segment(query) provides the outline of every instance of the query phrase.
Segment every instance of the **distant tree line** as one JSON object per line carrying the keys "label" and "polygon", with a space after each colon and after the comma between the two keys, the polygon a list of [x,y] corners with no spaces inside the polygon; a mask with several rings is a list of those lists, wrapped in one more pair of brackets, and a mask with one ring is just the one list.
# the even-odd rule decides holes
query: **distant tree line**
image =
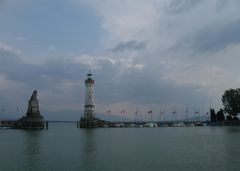
{"label": "distant tree line", "polygon": [[210,109],[210,118],[211,122],[221,122],[225,121],[225,118],[224,111],[221,109],[216,113],[214,109]]}
{"label": "distant tree line", "polygon": [[237,117],[240,112],[240,88],[236,88],[238,89],[231,89],[225,90],[225,91],[222,97],[222,102],[224,107],[224,111],[228,114],[227,119],[230,120],[239,120],[239,118]]}
{"label": "distant tree line", "polygon": [[[238,89],[231,89],[225,90],[224,94],[222,96],[222,103],[224,107],[223,109],[220,109],[216,114],[214,109],[210,109],[210,116],[211,122],[222,122],[226,120],[229,121],[239,120],[239,118],[237,117],[240,112],[240,88],[236,88]],[[225,119],[225,115],[227,115],[226,117]]]}

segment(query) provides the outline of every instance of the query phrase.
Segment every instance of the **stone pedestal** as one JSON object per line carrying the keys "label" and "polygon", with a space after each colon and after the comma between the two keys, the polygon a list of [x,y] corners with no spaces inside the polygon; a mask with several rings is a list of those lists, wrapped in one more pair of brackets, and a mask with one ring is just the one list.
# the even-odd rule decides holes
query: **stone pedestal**
{"label": "stone pedestal", "polygon": [[103,127],[103,125],[108,124],[107,122],[96,118],[81,118],[80,121],[80,128],[96,128]]}
{"label": "stone pedestal", "polygon": [[39,103],[37,99],[37,92],[38,91],[34,90],[32,95],[29,101],[28,102],[28,107],[27,111],[26,116],[24,116],[18,120],[16,121],[15,128],[28,129],[44,129],[44,126],[45,122],[43,117],[40,113],[39,107]]}

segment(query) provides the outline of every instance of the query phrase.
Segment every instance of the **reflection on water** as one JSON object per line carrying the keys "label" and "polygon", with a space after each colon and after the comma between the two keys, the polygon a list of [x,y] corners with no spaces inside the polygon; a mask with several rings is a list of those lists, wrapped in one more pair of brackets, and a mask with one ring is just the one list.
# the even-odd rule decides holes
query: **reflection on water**
{"label": "reflection on water", "polygon": [[238,126],[229,126],[225,127],[226,132],[231,134],[232,133],[240,133],[240,127]]}
{"label": "reflection on water", "polygon": [[240,163],[240,150],[239,152],[240,144],[240,139],[238,138],[240,134],[240,127],[238,126],[227,126],[229,127],[225,127],[226,134],[224,134],[223,141],[224,148],[221,150],[225,153],[224,158],[225,156],[225,161],[226,165],[231,165],[232,169],[237,170],[239,169]]}
{"label": "reflection on water", "polygon": [[104,129],[77,129],[75,124],[51,124],[50,130],[38,131],[10,130],[0,131],[0,171],[48,171],[57,170],[61,171],[70,170],[85,170],[89,171],[100,170],[150,170],[217,170],[239,170],[240,164],[240,127],[203,127],[169,128],[141,128],[143,129],[134,128],[112,129],[114,128]]}
{"label": "reflection on water", "polygon": [[26,159],[26,168],[32,169],[37,168],[39,168],[41,157],[40,151],[41,145],[40,141],[41,141],[42,130],[23,130],[24,146],[25,144],[24,151],[24,156]]}
{"label": "reflection on water", "polygon": [[84,129],[82,138],[83,138],[84,143],[83,146],[84,150],[83,157],[84,158],[83,160],[85,161],[84,166],[86,169],[87,170],[93,170],[95,169],[96,157],[96,148],[95,143],[96,143],[94,139],[95,131],[97,130],[93,129]]}

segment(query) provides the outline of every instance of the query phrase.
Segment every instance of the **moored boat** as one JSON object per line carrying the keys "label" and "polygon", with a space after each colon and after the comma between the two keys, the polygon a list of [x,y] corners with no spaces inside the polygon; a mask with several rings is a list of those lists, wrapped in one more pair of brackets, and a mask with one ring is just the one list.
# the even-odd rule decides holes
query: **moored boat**
{"label": "moored boat", "polygon": [[196,126],[207,126],[206,123],[201,122],[197,122],[193,124]]}

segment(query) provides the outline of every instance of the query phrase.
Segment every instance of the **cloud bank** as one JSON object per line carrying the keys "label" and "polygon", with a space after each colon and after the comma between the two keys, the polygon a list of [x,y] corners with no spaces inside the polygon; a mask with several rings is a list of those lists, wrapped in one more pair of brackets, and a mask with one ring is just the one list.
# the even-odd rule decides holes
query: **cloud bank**
{"label": "cloud bank", "polygon": [[[91,69],[96,80],[95,94],[97,111],[104,114],[110,107],[114,114],[120,114],[121,109],[126,109],[129,114],[133,114],[138,106],[143,112],[153,108],[157,116],[161,108],[170,115],[174,105],[181,115],[188,104],[193,112],[194,108],[199,107],[207,111],[210,104],[217,108],[221,107],[220,99],[225,89],[239,87],[240,81],[238,77],[240,57],[238,57],[240,44],[239,24],[240,18],[239,12],[240,3],[236,1],[208,0],[194,1],[187,0],[153,1],[140,0],[136,1],[112,1],[108,0],[98,1],[80,1],[74,0],[70,2],[80,9],[84,5],[92,15],[96,15],[99,25],[98,36],[99,51],[94,53],[62,52],[55,41],[54,46],[48,41],[46,49],[47,53],[43,56],[32,53],[25,56],[26,51],[5,42],[0,43],[0,79],[1,103],[11,109],[18,105],[26,107],[27,100],[33,89],[38,89],[41,107],[45,110],[61,110],[70,109],[82,111],[84,103],[84,81],[86,73]],[[81,36],[75,35],[80,40]]]}

